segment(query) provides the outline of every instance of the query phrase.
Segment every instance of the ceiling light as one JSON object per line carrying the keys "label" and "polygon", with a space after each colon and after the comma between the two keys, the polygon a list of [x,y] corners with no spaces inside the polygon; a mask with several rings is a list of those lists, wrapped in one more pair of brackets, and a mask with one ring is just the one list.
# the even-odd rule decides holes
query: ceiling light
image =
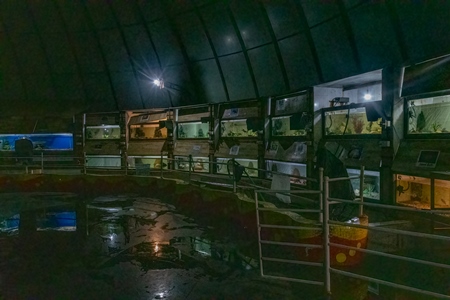
{"label": "ceiling light", "polygon": [[162,79],[155,79],[153,82],[155,85],[162,89],[163,87],[164,89],[164,83]]}
{"label": "ceiling light", "polygon": [[371,100],[372,99],[372,95],[369,93],[364,94],[364,98],[363,96],[364,100]]}

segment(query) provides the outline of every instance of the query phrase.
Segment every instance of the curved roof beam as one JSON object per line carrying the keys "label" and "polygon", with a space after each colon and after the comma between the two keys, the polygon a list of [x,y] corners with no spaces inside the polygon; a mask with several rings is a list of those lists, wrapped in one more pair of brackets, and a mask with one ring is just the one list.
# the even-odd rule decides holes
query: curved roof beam
{"label": "curved roof beam", "polygon": [[70,50],[73,56],[74,57],[76,70],[81,82],[84,96],[84,101],[86,102],[88,98],[87,95],[88,95],[86,86],[86,82],[82,73],[79,59],[78,54],[75,49],[74,42],[71,35],[69,33],[68,27],[66,22],[63,16],[59,4],[58,6],[58,1],[53,0],[54,5],[61,19],[62,27],[63,25],[63,30],[67,38],[67,40],[69,44]]}
{"label": "curved roof beam", "polygon": [[0,12],[0,22],[4,29],[3,33],[4,33],[7,42],[10,46],[14,59],[16,63],[15,64],[18,70],[20,83],[24,92],[26,102],[27,101],[29,101],[29,92],[26,84],[25,83],[23,67],[20,63],[19,57],[17,53],[16,48],[12,42],[8,29],[2,18],[2,14]]}
{"label": "curved roof beam", "polygon": [[114,87],[111,76],[111,72],[109,67],[106,61],[106,59],[103,47],[101,45],[99,36],[97,31],[93,23],[92,17],[84,1],[81,1],[80,4],[83,8],[85,12],[85,14],[89,24],[88,25],[91,29],[92,32],[95,37],[97,46],[100,52],[101,57],[103,65],[105,69],[106,75],[112,92],[113,98],[115,104],[116,110],[120,110],[120,107],[117,98],[117,93]]}
{"label": "curved roof beam", "polygon": [[294,4],[300,17],[301,26],[302,26],[305,31],[306,36],[311,53],[315,67],[316,68],[319,81],[322,82],[324,81],[324,78],[319,59],[315,44],[306,18],[305,12],[301,4],[294,0]]}
{"label": "curved roof beam", "polygon": [[285,86],[285,90],[290,90],[290,85],[289,80],[284,62],[276,36],[271,23],[268,15],[263,3],[259,3],[257,4],[260,10],[269,32],[273,44],[275,49],[275,51],[279,65],[280,65],[280,69],[282,73],[283,79]]}
{"label": "curved roof beam", "polygon": [[[147,22],[146,21],[142,12],[136,1],[132,1],[136,15],[138,16],[141,23],[147,36],[153,51],[156,57],[157,62],[159,70],[159,74],[163,74],[163,70],[161,60],[156,48],[150,29]],[[171,93],[167,93],[169,100],[169,101],[172,105],[173,102]],[[145,104],[145,100],[143,103],[143,108],[145,109],[146,108]]]}
{"label": "curved roof beam", "polygon": [[214,59],[218,69],[222,84],[225,92],[226,100],[230,102],[230,98],[228,89],[225,78],[217,53],[216,49],[213,43],[209,32],[205,23],[204,19],[199,11],[197,6],[195,6],[195,13],[196,15],[199,19],[206,36],[209,44],[213,53]]}
{"label": "curved roof beam", "polygon": [[243,53],[247,66],[252,82],[255,93],[256,98],[260,97],[259,91],[257,85],[256,78],[250,60],[246,47],[238,26],[236,20],[230,7],[228,4],[226,10],[231,22],[234,29]]}
{"label": "curved roof beam", "polygon": [[45,61],[46,66],[49,73],[50,82],[52,86],[53,91],[52,91],[54,95],[57,95],[57,90],[55,78],[46,49],[43,41],[41,32],[39,28],[39,26],[36,21],[36,19],[31,9],[31,5],[26,0],[27,6],[27,11],[34,28],[35,28],[36,34],[38,38],[40,48],[41,48],[44,55]]}
{"label": "curved roof beam", "polygon": [[[133,62],[130,50],[127,42],[121,25],[117,17],[117,15],[111,3],[108,0],[107,4],[110,9],[111,12],[118,29],[124,46],[126,51],[129,62],[131,66],[135,81],[138,79],[137,74],[134,62]],[[143,108],[145,108],[145,104],[144,101],[139,85],[137,83],[136,87],[138,91],[139,97],[141,101]]]}

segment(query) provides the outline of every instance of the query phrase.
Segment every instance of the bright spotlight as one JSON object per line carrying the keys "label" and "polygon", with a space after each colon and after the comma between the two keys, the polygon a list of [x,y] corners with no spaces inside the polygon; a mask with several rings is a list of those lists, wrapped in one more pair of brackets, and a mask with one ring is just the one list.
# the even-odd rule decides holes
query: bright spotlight
{"label": "bright spotlight", "polygon": [[372,95],[369,93],[364,94],[364,98],[363,96],[364,100],[371,100],[372,99]]}
{"label": "bright spotlight", "polygon": [[164,83],[163,81],[159,79],[155,79],[153,82],[154,84],[160,88],[164,88]]}

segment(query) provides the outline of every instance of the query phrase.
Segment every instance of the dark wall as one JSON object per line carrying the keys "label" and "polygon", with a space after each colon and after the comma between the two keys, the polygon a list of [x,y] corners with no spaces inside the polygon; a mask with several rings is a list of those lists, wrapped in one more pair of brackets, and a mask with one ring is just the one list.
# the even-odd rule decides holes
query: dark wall
{"label": "dark wall", "polygon": [[[289,0],[151,0],[83,1],[61,0],[6,0],[0,2],[0,103],[3,114],[35,115],[52,113],[70,115],[84,111],[88,112],[150,108],[251,99],[279,95],[303,89],[309,86],[390,66],[403,66],[450,53],[449,17],[450,1],[441,0],[419,1],[397,1],[337,0],[333,1]],[[157,78],[164,78],[166,89],[159,89],[151,83]]]}

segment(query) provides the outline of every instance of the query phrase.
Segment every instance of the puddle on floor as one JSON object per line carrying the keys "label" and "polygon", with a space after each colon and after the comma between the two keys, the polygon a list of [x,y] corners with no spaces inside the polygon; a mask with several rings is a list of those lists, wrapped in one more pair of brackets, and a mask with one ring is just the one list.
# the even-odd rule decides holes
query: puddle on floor
{"label": "puddle on floor", "polygon": [[[148,283],[148,276],[165,276],[158,281],[165,282],[170,278],[174,282],[184,282],[175,289],[168,287],[153,295],[154,299],[176,293],[183,295],[189,294],[199,281],[210,284],[211,280],[219,282],[229,276],[236,276],[239,272],[257,271],[257,259],[246,256],[240,250],[237,242],[216,232],[214,226],[202,226],[196,223],[194,219],[178,212],[175,206],[164,203],[157,199],[133,195],[113,195],[87,199],[71,194],[62,194],[28,193],[20,194],[0,195],[1,200],[0,205],[0,281],[1,287],[0,298],[23,298],[51,293],[57,298],[64,298],[70,291],[76,295],[85,293],[114,298],[115,292],[124,297],[142,298],[142,293],[148,294],[152,290],[160,288]],[[68,288],[69,282],[75,282],[75,290]],[[53,287],[46,291],[46,286],[51,283]],[[132,284],[134,292],[129,291]],[[218,292],[211,288],[211,293]]]}

